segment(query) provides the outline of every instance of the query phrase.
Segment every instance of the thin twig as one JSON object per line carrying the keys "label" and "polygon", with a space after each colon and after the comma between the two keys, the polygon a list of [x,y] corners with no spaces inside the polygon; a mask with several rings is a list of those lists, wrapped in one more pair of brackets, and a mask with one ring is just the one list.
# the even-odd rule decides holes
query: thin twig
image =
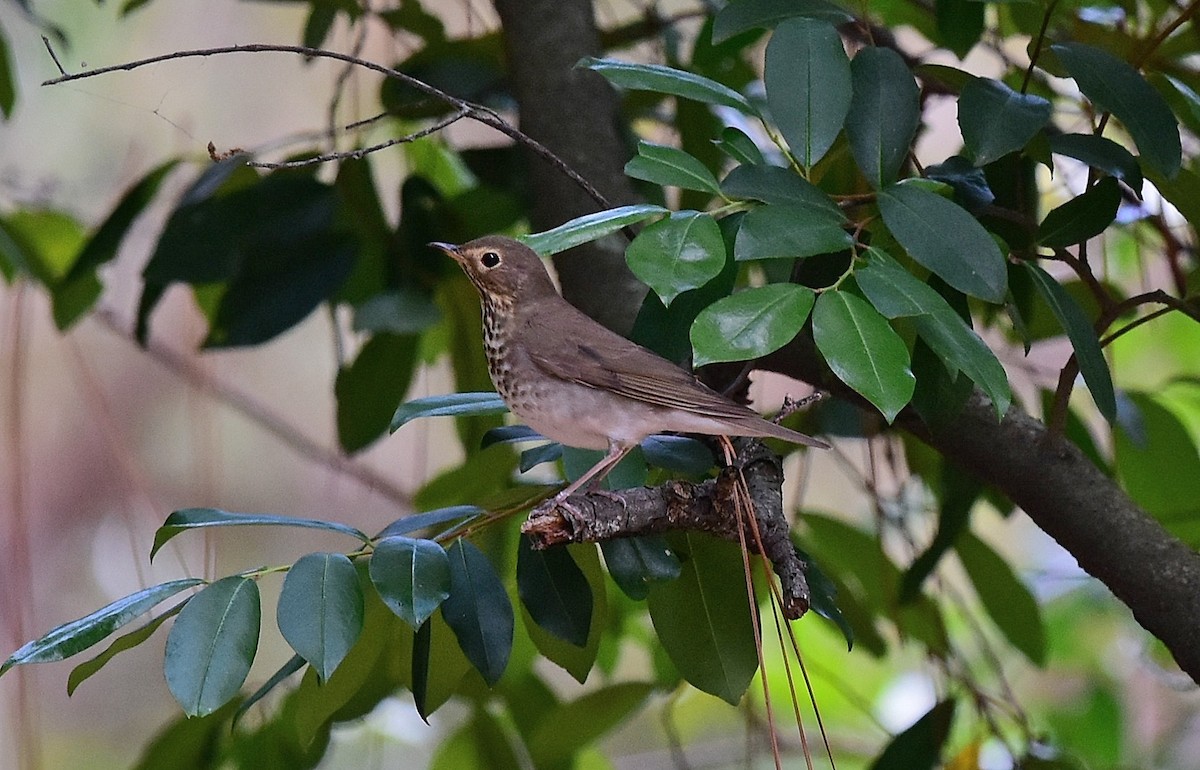
{"label": "thin twig", "polygon": [[42,35],[42,40],[48,52],[61,75],[66,76],[67,74],[56,54],[47,35]]}

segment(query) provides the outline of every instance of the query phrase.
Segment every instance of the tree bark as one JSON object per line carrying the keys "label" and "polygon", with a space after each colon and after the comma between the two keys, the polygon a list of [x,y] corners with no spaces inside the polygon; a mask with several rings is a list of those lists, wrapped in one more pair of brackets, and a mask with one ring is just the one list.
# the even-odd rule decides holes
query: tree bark
{"label": "tree bark", "polygon": [[[637,197],[622,168],[630,153],[620,136],[619,99],[601,75],[574,67],[582,57],[602,54],[591,0],[494,0],[503,24],[508,69],[519,105],[520,129],[559,155],[571,167],[591,182],[614,206],[633,202]],[[624,260],[625,238],[617,235],[560,254],[555,260],[564,297],[592,317],[619,333],[628,334],[647,290],[630,272]],[[554,227],[572,218],[597,211],[597,205],[576,184],[543,161],[527,153],[527,161],[534,197],[532,224],[537,231]]]}

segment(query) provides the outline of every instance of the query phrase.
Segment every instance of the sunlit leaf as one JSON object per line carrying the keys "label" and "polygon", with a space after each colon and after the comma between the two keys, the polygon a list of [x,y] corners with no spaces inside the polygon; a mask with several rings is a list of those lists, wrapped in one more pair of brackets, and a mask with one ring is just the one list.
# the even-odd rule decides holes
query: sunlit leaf
{"label": "sunlit leaf", "polygon": [[726,258],[725,248],[719,226],[711,216],[695,211],[679,211],[644,228],[626,250],[626,258],[630,268],[637,277],[652,288],[667,307],[680,293],[702,286],[719,274],[725,266]]}
{"label": "sunlit leaf", "polygon": [[702,102],[730,107],[754,115],[756,111],[741,94],[721,84],[696,74],[661,65],[636,63],[616,60],[587,57],[579,62],[577,66],[598,72],[616,86],[634,90],[645,90],[671,95]]}
{"label": "sunlit leaf", "polygon": [[550,230],[524,236],[519,239],[541,256],[549,256],[597,239],[621,229],[626,226],[669,213],[664,207],[648,204],[635,204],[581,216]]}

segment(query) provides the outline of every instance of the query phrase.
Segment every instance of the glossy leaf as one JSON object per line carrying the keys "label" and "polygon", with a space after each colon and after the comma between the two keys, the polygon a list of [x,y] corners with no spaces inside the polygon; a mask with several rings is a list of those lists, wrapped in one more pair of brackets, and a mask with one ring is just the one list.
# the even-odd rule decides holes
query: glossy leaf
{"label": "glossy leaf", "polygon": [[946,700],[940,702],[908,728],[894,737],[871,766],[869,770],[931,770],[941,765],[942,748],[950,734],[955,708],[955,700]]}
{"label": "glossy leaf", "polygon": [[1046,632],[1039,605],[1028,587],[1019,578],[1005,559],[972,533],[964,532],[955,542],[955,549],[985,610],[1008,641],[1036,665],[1040,666],[1046,663],[1047,643]]}
{"label": "glossy leaf", "polygon": [[761,151],[753,139],[739,129],[732,127],[725,127],[719,137],[712,142],[727,155],[739,163],[751,165],[766,163]]}
{"label": "glossy leaf", "polygon": [[1050,211],[1039,226],[1037,236],[1039,243],[1047,248],[1062,248],[1083,242],[1102,233],[1114,222],[1121,200],[1121,192],[1115,177],[1105,177],[1083,193]]}
{"label": "glossy leaf", "polygon": [[996,197],[991,190],[984,172],[961,155],[954,155],[939,164],[927,166],[925,170],[926,178],[949,185],[954,191],[955,197],[969,211],[976,212],[993,203]]}
{"label": "glossy leaf", "polygon": [[966,148],[977,165],[985,165],[1007,154],[1021,149],[1049,122],[1052,111],[1051,102],[1040,96],[1019,93],[1000,81],[981,77],[973,80],[964,87],[958,100],[958,120]]}
{"label": "glossy leaf", "polygon": [[640,709],[654,691],[654,685],[640,682],[620,682],[588,693],[571,702],[559,705],[548,712],[537,724],[529,741],[528,746],[534,767],[555,767],[567,762],[582,749],[606,735]]}
{"label": "glossy leaf", "polygon": [[414,634],[411,671],[412,690],[417,711],[424,721],[428,721],[428,716],[448,701],[455,693],[464,677],[470,670],[471,664],[464,655],[441,613],[436,613]]}
{"label": "glossy leaf", "polygon": [[327,681],[352,647],[363,629],[364,601],[356,569],[348,557],[339,553],[311,553],[300,558],[289,571],[284,581],[277,607],[277,624],[282,635],[289,645],[313,667],[321,681]]}
{"label": "glossy leaf", "polygon": [[472,505],[456,505],[402,517],[388,525],[375,539],[382,539],[394,536],[406,535],[417,530],[433,527],[453,521],[460,522],[464,520],[478,517],[486,513],[485,509]]}
{"label": "glossy leaf", "polygon": [[871,305],[854,295],[841,291],[826,291],[817,298],[813,312],[813,334],[817,346],[836,376],[875,405],[890,423],[904,406],[911,400],[915,386],[908,351],[903,342],[882,316]]}
{"label": "glossy leaf", "polygon": [[549,256],[597,239],[633,224],[668,213],[668,209],[650,204],[635,204],[581,216],[550,230],[524,236],[519,239],[534,251],[543,256]]}
{"label": "glossy leaf", "polygon": [[792,0],[739,0],[727,4],[717,13],[712,30],[713,44],[721,43],[740,33],[757,28],[769,28],[786,19],[801,16],[823,20],[835,25],[853,21],[854,16],[836,3],[825,0],[807,0],[803,3]]}
{"label": "glossy leaf", "polygon": [[636,63],[616,60],[587,57],[579,62],[577,66],[598,72],[616,86],[633,90],[645,90],[728,107],[753,115],[755,111],[748,101],[741,94],[717,82],[696,74],[661,65]]}
{"label": "glossy leaf", "polygon": [[381,333],[375,335],[363,345],[352,363],[338,371],[334,391],[337,404],[337,425],[339,444],[349,454],[363,449],[388,431],[390,422],[409,388],[418,360],[419,336],[414,334],[404,335]]}
{"label": "glossy leaf", "polygon": [[767,45],[763,77],[771,115],[798,162],[808,169],[825,156],[839,134],[850,107],[851,93],[850,63],[837,30],[827,22],[806,18],[794,18],[779,24]]}
{"label": "glossy leaf", "polygon": [[1094,328],[1080,308],[1058,282],[1038,266],[1030,263],[1023,263],[1033,279],[1034,284],[1058,320],[1071,342],[1083,378],[1099,411],[1111,423],[1116,419],[1116,399],[1110,372]]}
{"label": "glossy leaf", "polygon": [[719,226],[711,216],[695,211],[679,211],[644,228],[629,246],[625,255],[630,268],[637,277],[653,289],[667,307],[680,293],[702,286],[719,274],[725,266],[726,252]]}
{"label": "glossy leaf", "polygon": [[495,685],[506,668],[513,641],[514,620],[513,609],[503,585],[487,557],[475,546],[464,538],[459,537],[448,550],[451,573],[451,593],[442,606],[443,617],[455,634],[463,652],[489,685]]}
{"label": "glossy leaf", "polygon": [[636,537],[624,538],[605,541],[600,544],[608,572],[618,586],[630,599],[641,600],[648,598],[650,583],[674,580],[681,574],[681,562],[674,550],[661,535],[644,535]]}
{"label": "glossy leaf", "polygon": [[272,514],[252,514],[229,512],[218,509],[206,508],[189,508],[176,511],[169,515],[162,526],[156,531],[151,552],[151,559],[165,543],[183,531],[201,528],[229,526],[284,526],[325,530],[353,537],[365,543],[370,542],[370,538],[357,529],[341,523],[299,518]]}
{"label": "glossy leaf", "polygon": [[117,638],[98,655],[74,667],[68,676],[67,691],[70,697],[78,686],[98,672],[119,653],[135,648],[148,640],[165,621],[176,616],[186,603],[185,599],[140,627]]}
{"label": "glossy leaf", "polygon": [[385,605],[408,624],[415,629],[425,622],[451,593],[451,576],[448,555],[441,545],[431,540],[416,539],[400,536],[389,536],[377,542],[368,566],[370,577]]}
{"label": "glossy leaf", "polygon": [[1123,181],[1140,194],[1143,186],[1143,177],[1141,169],[1136,159],[1129,151],[1112,140],[1093,134],[1080,134],[1068,133],[1049,137],[1049,144],[1052,152],[1070,157]]}
{"label": "glossy leaf", "polygon": [[588,633],[582,645],[575,645],[548,631],[533,618],[525,602],[521,603],[522,620],[530,639],[542,656],[563,669],[581,684],[586,681],[597,660],[601,644],[610,633],[611,625],[605,575],[601,562],[598,547],[594,544],[579,544],[566,547],[570,557],[579,570],[589,590],[591,615],[587,622]]}
{"label": "glossy leaf", "polygon": [[719,186],[711,171],[700,160],[686,152],[674,147],[639,140],[637,155],[625,164],[624,171],[628,176],[664,186],[672,186],[714,194],[719,194]]}
{"label": "glossy leaf", "polygon": [[676,580],[650,584],[648,607],[655,631],[665,651],[681,675],[695,687],[737,705],[758,668],[750,608],[742,575],[743,565],[736,545],[696,533],[681,533],[676,539],[683,554],[681,575]]}
{"label": "glossy leaf", "polygon": [[751,360],[778,349],[793,339],[807,320],[815,297],[811,289],[795,284],[773,284],[742,291],[714,303],[700,313],[693,325],[690,334],[694,352],[694,362],[697,367],[713,362]]}
{"label": "glossy leaf", "polygon": [[834,623],[842,634],[847,643],[847,652],[853,651],[855,637],[853,628],[838,603],[838,590],[836,585],[820,568],[809,555],[798,549],[800,557],[805,561],[805,577],[810,589],[811,610]]}
{"label": "glossy leaf", "polygon": [[735,258],[739,261],[770,258],[796,258],[837,252],[849,248],[853,242],[853,236],[845,230],[845,221],[840,213],[835,214],[800,204],[769,204],[755,209],[746,214],[736,236],[734,248]]}
{"label": "glossy leaf", "polygon": [[1085,95],[1100,109],[1114,114],[1126,127],[1137,144],[1143,159],[1154,169],[1169,179],[1179,171],[1181,163],[1181,145],[1177,121],[1162,96],[1128,63],[1102,50],[1086,44],[1070,42],[1052,45],[1052,50]]}
{"label": "glossy leaf", "polygon": [[1002,302],[1007,292],[1007,274],[1005,258],[988,232],[961,207],[937,195],[909,185],[897,185],[880,192],[878,203],[883,220],[896,239],[917,262],[932,271],[954,288],[966,294],[995,303]]}
{"label": "glossy leaf", "polygon": [[592,591],[583,573],[573,560],[567,548],[562,546],[534,550],[527,536],[522,535],[519,541],[516,572],[518,592],[522,602],[537,625],[559,638],[577,647],[585,647],[589,636],[593,600]]}
{"label": "glossy leaf", "polygon": [[472,416],[501,414],[509,411],[499,394],[492,392],[473,392],[471,393],[455,393],[416,399],[400,404],[393,417],[388,430],[393,433],[408,422],[420,418],[446,416]]}
{"label": "glossy leaf", "polygon": [[851,62],[853,96],[844,127],[855,160],[872,188],[881,189],[894,182],[907,156],[920,119],[917,88],[912,73],[899,54],[888,48],[868,47],[861,50]]}
{"label": "glossy leaf", "polygon": [[723,194],[732,198],[756,200],[771,204],[799,204],[826,214],[844,219],[844,215],[834,201],[822,190],[789,169],[767,165],[740,165],[731,170],[721,184]]}
{"label": "glossy leaf", "polygon": [[166,599],[188,588],[205,583],[201,579],[189,578],[172,581],[147,588],[113,602],[83,617],[56,627],[38,639],[27,643],[10,655],[0,668],[0,674],[17,665],[63,660],[96,644],[118,629],[132,621]]}
{"label": "glossy leaf", "polygon": [[167,638],[164,667],[168,688],[188,716],[203,716],[216,710],[235,696],[248,674],[257,649],[260,620],[260,600],[257,584],[252,580],[239,576],[231,576],[213,583],[191,599],[177,618]]}

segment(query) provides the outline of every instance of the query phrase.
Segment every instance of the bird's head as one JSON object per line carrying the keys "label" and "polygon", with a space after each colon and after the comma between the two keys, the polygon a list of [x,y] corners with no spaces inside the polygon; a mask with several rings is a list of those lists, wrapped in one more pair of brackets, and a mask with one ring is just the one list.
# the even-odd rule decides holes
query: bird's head
{"label": "bird's head", "polygon": [[527,246],[511,238],[500,236],[485,236],[460,245],[438,242],[428,244],[442,251],[455,260],[484,297],[500,301],[526,300],[547,293],[557,293],[540,257]]}

